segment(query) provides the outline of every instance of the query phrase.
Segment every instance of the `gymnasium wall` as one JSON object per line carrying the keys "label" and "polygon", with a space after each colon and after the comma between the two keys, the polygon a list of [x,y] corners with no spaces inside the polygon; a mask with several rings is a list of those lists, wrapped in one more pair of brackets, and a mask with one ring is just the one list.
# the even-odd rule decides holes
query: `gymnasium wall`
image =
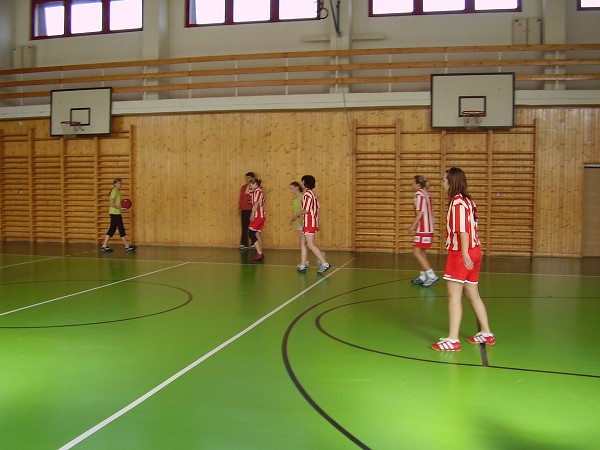
{"label": "gymnasium wall", "polygon": [[388,17],[368,18],[367,0],[342,1],[342,37],[338,38],[333,30],[331,17],[326,20],[290,22],[275,24],[251,24],[184,28],[186,1],[144,0],[144,31],[136,32],[38,40],[30,40],[30,0],[3,0],[0,4],[0,17],[11,26],[0,26],[0,68],[10,68],[12,64],[11,50],[13,46],[32,45],[36,47],[37,65],[41,66],[206,55],[288,51],[308,51],[334,48],[360,48],[471,45],[504,45],[512,43],[512,20],[516,18],[541,18],[544,23],[558,22],[564,24],[565,34],[560,40],[569,43],[600,42],[600,27],[596,26],[600,18],[600,11],[577,12],[575,0],[552,0],[551,4],[561,3],[548,12],[544,5],[550,0],[522,0],[522,13],[443,14],[414,17]]}
{"label": "gymnasium wall", "polygon": [[[296,248],[296,234],[287,224],[291,211],[291,196],[288,190],[289,183],[305,174],[313,174],[317,180],[317,191],[322,207],[322,230],[318,239],[324,248],[347,250],[353,248],[353,213],[354,183],[353,128],[354,121],[362,125],[387,125],[399,122],[404,130],[429,132],[429,109],[403,109],[336,111],[201,113],[162,116],[152,115],[115,117],[113,129],[131,131],[131,153],[129,167],[116,164],[110,174],[103,168],[102,185],[96,188],[99,193],[110,190],[110,179],[114,176],[130,177],[129,186],[124,186],[134,201],[130,227],[135,243],[216,246],[237,246],[239,237],[238,194],[246,171],[253,170],[263,179],[266,193],[268,218],[264,236],[267,248]],[[517,108],[517,125],[535,124],[535,178],[530,181],[535,187],[533,234],[533,251],[534,255],[581,256],[583,164],[600,162],[600,108]],[[31,128],[36,140],[48,137],[48,120],[37,120],[0,122],[1,135],[27,134]],[[97,147],[100,154],[120,153],[127,145],[108,139],[95,147],[90,139],[69,142],[65,151],[73,155],[93,153]],[[462,165],[472,164],[468,139],[458,139],[448,151],[457,156],[452,159]],[[412,196],[409,179],[397,179],[397,195],[408,205]],[[424,173],[432,179],[437,203],[442,205],[438,173]],[[2,152],[28,152],[26,144],[16,149],[2,139]],[[25,174],[22,183],[34,183],[32,189],[43,190],[44,186],[35,187],[36,179]],[[18,188],[3,181],[2,193]],[[79,180],[68,180],[71,191],[76,192]],[[411,251],[408,236],[400,251]],[[0,213],[4,216],[9,205],[0,202]],[[98,240],[104,232],[104,221],[99,225]],[[487,193],[478,188],[477,196],[482,199]],[[57,146],[55,140],[38,147]],[[47,188],[56,193],[56,184]],[[515,229],[524,225],[515,220]],[[98,169],[89,168],[90,176]]]}

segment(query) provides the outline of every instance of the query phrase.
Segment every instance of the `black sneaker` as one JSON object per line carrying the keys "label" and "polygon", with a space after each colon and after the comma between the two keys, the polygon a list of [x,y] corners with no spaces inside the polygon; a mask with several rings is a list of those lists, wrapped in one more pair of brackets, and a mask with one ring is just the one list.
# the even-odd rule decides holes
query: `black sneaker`
{"label": "black sneaker", "polygon": [[130,246],[125,249],[125,252],[130,253],[135,251],[136,249],[136,247],[134,246]]}
{"label": "black sneaker", "polygon": [[105,253],[109,253],[113,251],[113,249],[111,248],[102,246],[101,249],[101,251]]}

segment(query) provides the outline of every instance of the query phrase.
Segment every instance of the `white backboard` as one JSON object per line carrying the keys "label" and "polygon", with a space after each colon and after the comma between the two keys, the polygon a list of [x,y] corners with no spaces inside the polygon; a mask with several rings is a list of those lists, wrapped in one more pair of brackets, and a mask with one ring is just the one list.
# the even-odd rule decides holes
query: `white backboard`
{"label": "white backboard", "polygon": [[464,111],[484,111],[480,126],[482,128],[510,128],[514,126],[514,73],[491,73],[489,74],[448,74],[431,76],[431,128],[465,128]]}
{"label": "white backboard", "polygon": [[50,132],[51,136],[63,136],[65,133],[62,123],[66,121],[73,121],[80,122],[81,126],[76,135],[108,135],[111,133],[112,115],[112,88],[91,88],[87,89],[55,90],[51,92],[51,115]]}

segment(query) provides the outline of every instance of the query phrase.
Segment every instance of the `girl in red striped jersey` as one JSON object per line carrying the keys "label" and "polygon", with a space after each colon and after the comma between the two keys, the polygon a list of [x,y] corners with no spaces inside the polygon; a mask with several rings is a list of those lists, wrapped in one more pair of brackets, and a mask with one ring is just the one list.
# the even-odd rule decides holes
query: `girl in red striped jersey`
{"label": "girl in red striped jersey", "polygon": [[446,246],[448,253],[444,277],[447,282],[449,319],[449,336],[431,345],[434,350],[445,351],[458,351],[462,349],[459,339],[459,331],[462,318],[462,299],[463,293],[470,303],[475,313],[481,330],[474,336],[467,339],[469,343],[495,345],[495,338],[490,329],[486,308],[480,296],[478,288],[478,282],[481,260],[481,246],[477,233],[477,222],[476,205],[468,193],[466,176],[462,169],[453,167],[447,170],[443,179],[443,187],[448,193],[450,201],[447,217],[447,235]]}
{"label": "girl in red striped jersey", "polygon": [[[315,244],[315,235],[319,228],[319,205],[317,197],[313,190],[316,184],[315,178],[310,175],[304,175],[301,180],[306,190],[302,198],[302,210],[296,213],[296,218],[303,216],[303,222],[302,233],[306,241],[306,245],[318,259],[320,264],[317,273],[322,275],[332,266],[327,262],[323,253]],[[307,268],[306,262],[307,258],[306,246],[301,249],[301,261],[296,270],[302,272],[306,272]]]}
{"label": "girl in red striped jersey", "polygon": [[261,178],[251,177],[248,183],[250,188],[250,192],[252,200],[252,206],[251,219],[248,233],[256,252],[252,259],[255,261],[260,261],[264,259],[262,244],[262,237],[261,237],[265,221],[265,209],[264,194],[261,185]]}
{"label": "girl in red striped jersey", "polygon": [[421,267],[420,276],[412,281],[413,284],[426,286],[430,286],[439,280],[428,260],[426,253],[426,249],[431,248],[434,232],[434,219],[432,202],[430,194],[427,190],[429,183],[427,179],[420,175],[416,175],[413,180],[413,188],[416,192],[413,200],[415,215],[415,219],[408,229],[408,233],[415,233],[413,244],[413,253]]}

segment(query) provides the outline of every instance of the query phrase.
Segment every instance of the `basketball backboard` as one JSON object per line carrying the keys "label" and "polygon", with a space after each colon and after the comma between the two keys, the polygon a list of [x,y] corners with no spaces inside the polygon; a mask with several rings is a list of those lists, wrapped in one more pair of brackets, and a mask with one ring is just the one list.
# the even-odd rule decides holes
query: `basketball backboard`
{"label": "basketball backboard", "polygon": [[77,122],[81,125],[77,135],[81,136],[90,135],[108,135],[111,133],[112,115],[112,88],[92,88],[87,89],[55,90],[51,92],[51,115],[50,132],[51,136],[65,136],[65,131],[63,125],[64,122]]}
{"label": "basketball backboard", "polygon": [[514,126],[514,73],[492,73],[488,74],[448,74],[431,76],[431,128],[465,128],[465,112],[482,111],[480,128],[510,128]]}

